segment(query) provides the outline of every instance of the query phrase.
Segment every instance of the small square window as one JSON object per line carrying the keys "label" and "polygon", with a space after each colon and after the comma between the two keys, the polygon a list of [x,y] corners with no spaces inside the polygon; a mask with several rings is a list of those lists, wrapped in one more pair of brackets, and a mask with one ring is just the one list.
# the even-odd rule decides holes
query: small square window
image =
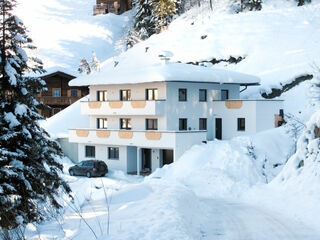
{"label": "small square window", "polygon": [[77,97],[78,93],[79,92],[75,89],[72,89],[71,92],[71,97]]}
{"label": "small square window", "polygon": [[158,89],[146,89],[146,100],[158,100]]}
{"label": "small square window", "polygon": [[146,130],[158,130],[158,120],[156,119],[146,119]]}
{"label": "small square window", "polygon": [[238,131],[245,131],[245,118],[238,118]]}
{"label": "small square window", "polygon": [[122,129],[131,130],[132,126],[131,123],[131,119],[127,118],[121,118],[120,121],[120,129]]}
{"label": "small square window", "polygon": [[187,101],[187,89],[179,89],[179,101]]}
{"label": "small square window", "polygon": [[107,101],[108,98],[107,91],[97,91],[97,101]]}
{"label": "small square window", "polygon": [[199,121],[199,130],[207,130],[207,118],[200,118]]}
{"label": "small square window", "polygon": [[119,158],[119,148],[113,147],[109,147],[108,150],[108,159],[118,160]]}
{"label": "small square window", "polygon": [[123,101],[131,101],[131,90],[120,90],[120,100]]}
{"label": "small square window", "polygon": [[206,102],[207,100],[207,90],[205,89],[199,89],[199,101],[202,102]]}
{"label": "small square window", "polygon": [[179,129],[180,131],[184,131],[187,130],[187,119],[185,118],[180,118],[179,121]]}
{"label": "small square window", "polygon": [[52,109],[53,115],[54,115],[60,112],[62,110],[59,108],[54,108]]}
{"label": "small square window", "polygon": [[85,157],[88,158],[94,158],[95,156],[95,147],[93,146],[85,146]]}
{"label": "small square window", "polygon": [[60,97],[61,95],[60,88],[54,88],[53,91],[53,97]]}
{"label": "small square window", "polygon": [[97,128],[100,129],[107,129],[108,127],[108,123],[107,118],[97,118]]}

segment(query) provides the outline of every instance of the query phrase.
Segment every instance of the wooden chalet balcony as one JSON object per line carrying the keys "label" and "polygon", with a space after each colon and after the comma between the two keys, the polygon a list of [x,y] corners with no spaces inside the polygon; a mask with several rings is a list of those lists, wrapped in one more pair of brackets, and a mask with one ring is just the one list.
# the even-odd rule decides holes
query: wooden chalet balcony
{"label": "wooden chalet balcony", "polygon": [[37,101],[42,102],[47,105],[68,105],[72,104],[81,98],[82,97],[74,97],[62,96],[58,97],[48,96],[42,96],[40,97],[36,97]]}
{"label": "wooden chalet balcony", "polygon": [[156,148],[174,148],[178,144],[183,144],[184,141],[199,143],[206,140],[207,131],[197,130],[199,131],[171,131],[161,130],[157,131],[131,130],[120,130],[98,129],[69,129],[69,142],[81,143],[94,144],[115,145],[134,146]]}
{"label": "wooden chalet balcony", "polygon": [[91,101],[81,102],[81,113],[88,115],[136,115],[149,116],[164,115],[165,111],[165,107],[166,101],[164,100],[155,100],[151,101],[143,100],[133,100],[131,101]]}

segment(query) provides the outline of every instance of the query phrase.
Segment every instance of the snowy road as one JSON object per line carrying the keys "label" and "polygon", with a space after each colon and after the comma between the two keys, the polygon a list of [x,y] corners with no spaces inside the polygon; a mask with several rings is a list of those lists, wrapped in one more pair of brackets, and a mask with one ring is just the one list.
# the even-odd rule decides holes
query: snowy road
{"label": "snowy road", "polygon": [[259,208],[243,204],[230,202],[224,200],[204,199],[202,202],[206,210],[206,215],[204,218],[203,227],[201,231],[202,235],[202,239],[227,240],[320,240],[320,235],[302,224],[285,218],[261,209]]}

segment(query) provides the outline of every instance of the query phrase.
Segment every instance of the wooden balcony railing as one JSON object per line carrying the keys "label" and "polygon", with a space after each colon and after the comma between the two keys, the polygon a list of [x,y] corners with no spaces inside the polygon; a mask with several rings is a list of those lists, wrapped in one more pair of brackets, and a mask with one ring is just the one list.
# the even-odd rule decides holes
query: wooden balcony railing
{"label": "wooden balcony railing", "polygon": [[68,105],[72,104],[81,98],[82,97],[74,97],[62,96],[58,97],[48,96],[42,96],[40,97],[36,97],[37,101],[42,102],[47,105]]}

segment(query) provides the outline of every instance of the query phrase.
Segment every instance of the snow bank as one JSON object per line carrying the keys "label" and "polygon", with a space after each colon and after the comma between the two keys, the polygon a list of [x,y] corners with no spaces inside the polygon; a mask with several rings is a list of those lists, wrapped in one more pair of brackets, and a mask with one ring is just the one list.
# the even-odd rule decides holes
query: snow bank
{"label": "snow bank", "polygon": [[[213,141],[206,144],[195,146],[185,153],[177,162],[156,171],[147,179],[160,178],[170,182],[179,182],[191,188],[198,196],[207,197],[238,197],[251,187],[257,184],[262,184],[271,181],[280,170],[291,154],[293,142],[286,133],[284,128],[280,128],[264,132],[252,137],[241,137],[226,141]],[[273,152],[272,149],[278,152]]]}
{"label": "snow bank", "polygon": [[79,100],[53,116],[47,119],[40,122],[40,126],[44,128],[51,136],[53,138],[63,138],[68,137],[68,129],[77,128],[87,128],[89,125],[89,116],[87,115],[82,115],[81,112],[81,106],[80,102],[85,100],[88,97],[83,97],[83,98]]}
{"label": "snow bank", "polygon": [[293,218],[312,226],[316,229],[320,229],[320,222],[315,220],[320,214],[320,209],[319,205],[320,197],[320,161],[319,150],[320,143],[319,134],[317,137],[315,129],[320,128],[320,111],[316,111],[308,123],[306,128],[298,141],[297,147],[297,151],[288,161],[282,170],[270,184],[260,187],[254,187],[242,197],[245,200],[257,204],[257,203],[262,204],[266,207],[284,213]]}

